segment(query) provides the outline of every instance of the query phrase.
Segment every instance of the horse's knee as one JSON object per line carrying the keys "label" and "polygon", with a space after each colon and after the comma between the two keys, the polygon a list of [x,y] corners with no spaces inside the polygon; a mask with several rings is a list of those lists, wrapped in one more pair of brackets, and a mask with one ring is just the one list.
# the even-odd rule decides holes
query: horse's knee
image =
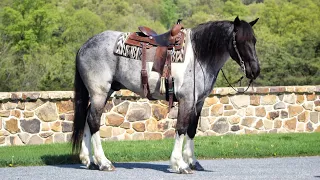
{"label": "horse's knee", "polygon": [[186,127],[180,127],[182,128],[177,128],[176,130],[179,136],[181,135],[185,135],[187,133],[187,129],[189,128]]}
{"label": "horse's knee", "polygon": [[189,127],[187,131],[188,136],[192,139],[195,137],[197,126],[193,127]]}
{"label": "horse's knee", "polygon": [[99,131],[100,125],[100,120],[96,119],[98,118],[93,118],[91,114],[89,114],[89,117],[87,122],[89,126],[91,135],[92,135]]}

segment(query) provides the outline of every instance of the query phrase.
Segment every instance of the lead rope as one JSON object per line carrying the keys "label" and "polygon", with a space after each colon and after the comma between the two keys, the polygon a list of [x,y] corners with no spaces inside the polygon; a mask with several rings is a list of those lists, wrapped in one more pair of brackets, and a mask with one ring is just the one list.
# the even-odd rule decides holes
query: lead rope
{"label": "lead rope", "polygon": [[[225,79],[229,85],[229,87],[230,87],[235,91],[238,93],[242,93],[246,92],[249,88],[251,84],[254,85],[252,84],[253,80],[251,79],[247,87],[244,91],[240,91],[234,88],[228,80],[222,68],[221,70],[223,75]],[[243,79],[243,75],[237,82],[234,83],[237,83]]]}

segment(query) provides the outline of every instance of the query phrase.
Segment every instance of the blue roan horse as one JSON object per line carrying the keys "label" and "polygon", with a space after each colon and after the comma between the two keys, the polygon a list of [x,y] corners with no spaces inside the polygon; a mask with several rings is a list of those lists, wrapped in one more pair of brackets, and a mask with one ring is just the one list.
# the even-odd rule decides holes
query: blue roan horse
{"label": "blue roan horse", "polygon": [[[196,133],[199,118],[205,99],[211,92],[220,70],[230,57],[238,63],[243,69],[247,78],[253,80],[259,75],[260,69],[255,47],[256,39],[252,27],[258,20],[258,19],[248,23],[236,17],[234,21],[225,21],[207,22],[191,29],[186,29],[186,37],[190,39],[186,44],[184,63],[172,63],[172,75],[175,79],[174,88],[174,93],[178,102],[178,114],[174,147],[171,155],[170,162],[172,169],[179,173],[192,173],[192,170],[204,170],[197,160],[194,154],[194,137]],[[136,93],[141,94],[141,77],[140,73],[142,66],[140,61],[114,55],[114,47],[118,37],[123,32],[111,31],[105,31],[89,39],[79,50],[76,57],[75,88],[75,110],[74,129],[72,139],[74,152],[78,152],[81,160],[89,169],[95,168],[100,170],[111,171],[115,169],[110,160],[107,159],[102,148],[99,131],[101,116],[107,100],[114,91],[124,88],[128,89]],[[155,99],[166,99],[165,94],[159,93],[160,77],[158,73],[151,71],[153,62],[147,62],[147,68],[149,77],[148,81],[151,96]],[[185,137],[187,139],[183,150],[183,144]],[[92,155],[91,145],[91,141],[94,150]]]}

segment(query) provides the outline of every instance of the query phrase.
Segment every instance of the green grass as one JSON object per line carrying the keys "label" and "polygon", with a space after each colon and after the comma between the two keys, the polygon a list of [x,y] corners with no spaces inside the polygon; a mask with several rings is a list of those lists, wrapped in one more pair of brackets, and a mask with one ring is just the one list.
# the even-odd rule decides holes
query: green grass
{"label": "green grass", "polygon": [[[205,137],[195,137],[195,146],[196,156],[200,159],[227,158],[252,158],[273,157],[296,156],[311,156],[320,155],[320,133],[297,133],[293,134],[271,134],[249,135],[233,135]],[[52,165],[79,163],[78,157],[71,154],[71,145],[67,143],[63,144],[36,145],[22,146],[18,146],[0,147],[0,167],[5,167],[11,164],[14,166]],[[107,156],[111,161],[116,162],[141,161],[146,161],[169,160],[170,155],[173,147],[174,139],[167,139],[156,141],[115,141],[103,142],[103,147]]]}

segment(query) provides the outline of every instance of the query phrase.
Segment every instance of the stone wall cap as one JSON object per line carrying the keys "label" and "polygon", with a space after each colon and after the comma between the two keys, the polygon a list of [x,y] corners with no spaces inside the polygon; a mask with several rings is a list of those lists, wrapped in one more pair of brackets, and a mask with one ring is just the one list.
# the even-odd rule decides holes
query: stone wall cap
{"label": "stone wall cap", "polygon": [[[209,96],[213,96],[217,95],[221,96],[246,94],[250,95],[255,94],[267,94],[290,93],[306,93],[310,94],[315,93],[320,94],[320,85],[307,85],[305,86],[276,86],[254,87],[249,87],[248,91],[242,92],[248,87],[235,87],[240,93],[236,92],[230,87],[222,87],[214,88]],[[38,99],[52,100],[67,99],[74,99],[74,91],[31,91],[29,92],[0,92],[0,101],[18,100],[25,101],[34,101]],[[125,89],[121,89],[121,90],[112,94],[110,98],[117,97],[124,97],[139,98],[139,95]]]}
{"label": "stone wall cap", "polygon": [[74,92],[72,91],[32,91],[28,92],[0,92],[0,102],[3,101],[8,101],[13,100],[13,101],[17,100],[24,101],[35,101],[38,99],[48,99],[52,100],[63,99],[73,99],[74,97]]}

